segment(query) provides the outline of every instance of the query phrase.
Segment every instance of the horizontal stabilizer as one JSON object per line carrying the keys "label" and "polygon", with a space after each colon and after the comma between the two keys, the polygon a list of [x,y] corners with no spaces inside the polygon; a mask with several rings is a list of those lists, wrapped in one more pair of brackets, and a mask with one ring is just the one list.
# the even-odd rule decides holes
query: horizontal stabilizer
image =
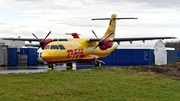
{"label": "horizontal stabilizer", "polygon": [[[64,33],[67,35],[71,35],[75,33],[73,33]],[[78,34],[76,33],[74,34],[80,35],[82,34]]]}
{"label": "horizontal stabilizer", "polygon": [[[137,19],[139,18],[130,17],[128,18],[113,18],[112,19],[119,20],[132,19]],[[92,19],[92,21],[95,20],[109,20],[112,18],[110,18],[96,18]]]}

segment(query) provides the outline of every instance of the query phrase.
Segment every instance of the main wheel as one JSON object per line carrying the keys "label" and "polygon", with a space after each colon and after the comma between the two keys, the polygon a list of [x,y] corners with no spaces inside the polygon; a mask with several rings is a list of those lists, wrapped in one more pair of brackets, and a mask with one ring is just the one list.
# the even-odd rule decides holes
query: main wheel
{"label": "main wheel", "polygon": [[101,67],[101,62],[95,62],[95,66],[94,64],[95,68],[96,69],[100,69]]}
{"label": "main wheel", "polygon": [[67,71],[68,70],[72,70],[73,66],[72,63],[67,63],[66,66]]}

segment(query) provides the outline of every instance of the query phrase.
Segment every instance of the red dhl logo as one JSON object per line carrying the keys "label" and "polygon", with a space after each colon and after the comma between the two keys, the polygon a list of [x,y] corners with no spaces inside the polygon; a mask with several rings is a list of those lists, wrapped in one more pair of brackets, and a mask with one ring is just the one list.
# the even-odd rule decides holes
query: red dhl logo
{"label": "red dhl logo", "polygon": [[114,35],[114,30],[109,30],[108,29],[107,34],[109,34],[113,33]]}
{"label": "red dhl logo", "polygon": [[67,50],[68,55],[66,59],[72,59],[79,58],[83,58],[84,56],[84,50],[82,49],[71,49]]}

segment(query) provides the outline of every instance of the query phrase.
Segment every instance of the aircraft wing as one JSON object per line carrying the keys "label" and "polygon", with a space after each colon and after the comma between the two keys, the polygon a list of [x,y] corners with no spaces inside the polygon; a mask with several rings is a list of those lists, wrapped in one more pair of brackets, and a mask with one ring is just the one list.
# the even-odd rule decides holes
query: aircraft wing
{"label": "aircraft wing", "polygon": [[[112,38],[111,41],[114,42],[121,42],[130,41],[128,42],[137,41],[141,41],[141,39],[144,43],[145,40],[152,40],[163,39],[161,40],[166,39],[176,39],[176,37],[134,37],[130,38]],[[102,39],[89,39],[90,42],[100,41]]]}
{"label": "aircraft wing", "polygon": [[[43,40],[45,39],[41,39],[29,38],[2,38],[2,40],[7,40],[20,41],[30,41],[28,42],[37,41],[38,42]],[[67,41],[67,39],[63,38],[65,39],[51,39],[54,41]]]}
{"label": "aircraft wing", "polygon": [[[166,39],[174,39],[177,37],[134,37],[130,38],[112,38],[111,41],[114,42],[119,42],[130,41],[128,42],[137,41],[141,41],[141,39],[144,43],[145,40],[152,40],[163,39],[161,40]],[[21,41],[30,41],[28,42],[37,41],[38,42],[44,40],[42,39],[28,38],[3,38],[1,39],[6,40]],[[88,42],[96,42],[101,40],[103,39],[92,38],[88,40],[90,41]],[[62,39],[51,39],[54,41],[68,41],[68,39],[66,38]]]}

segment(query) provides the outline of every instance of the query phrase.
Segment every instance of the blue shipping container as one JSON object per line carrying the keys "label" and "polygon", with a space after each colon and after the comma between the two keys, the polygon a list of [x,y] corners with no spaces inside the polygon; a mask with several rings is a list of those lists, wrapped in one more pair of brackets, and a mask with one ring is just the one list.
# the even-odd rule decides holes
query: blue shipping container
{"label": "blue shipping container", "polygon": [[113,51],[110,55],[105,58],[104,58],[101,60],[105,62],[105,65],[118,65],[127,66],[142,65],[152,65],[154,62],[154,55],[153,50],[149,49],[115,49],[117,50]]}
{"label": "blue shipping container", "polygon": [[30,65],[37,65],[37,49],[35,48],[21,48],[20,50],[20,54],[23,55],[27,55],[27,64]]}
{"label": "blue shipping container", "polygon": [[180,58],[180,51],[177,52],[177,57]]}
{"label": "blue shipping container", "polygon": [[17,48],[8,48],[8,66],[17,66],[18,64],[17,52]]}
{"label": "blue shipping container", "polygon": [[174,50],[167,50],[167,62],[168,64],[172,63],[176,63],[178,58],[178,51]]}

